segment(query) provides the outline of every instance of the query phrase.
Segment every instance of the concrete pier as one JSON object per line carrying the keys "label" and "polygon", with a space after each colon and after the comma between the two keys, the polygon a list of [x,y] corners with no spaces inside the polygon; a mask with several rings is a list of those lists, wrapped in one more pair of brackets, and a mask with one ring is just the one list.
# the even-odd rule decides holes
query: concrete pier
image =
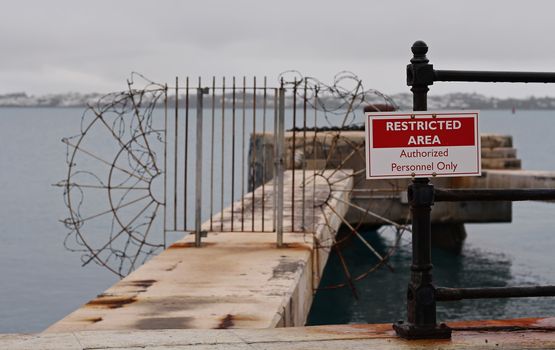
{"label": "concrete pier", "polygon": [[[365,131],[335,131],[301,132],[297,131],[294,138],[292,132],[286,132],[285,137],[285,166],[289,169],[300,169],[304,167],[309,169],[340,168],[351,169],[357,174],[354,179],[354,188],[351,198],[352,203],[385,217],[393,221],[403,223],[408,221],[408,204],[405,192],[411,179],[366,180],[364,171],[365,167]],[[471,206],[467,202],[435,203],[432,213],[432,223],[444,226],[449,224],[458,225],[465,223],[508,222],[512,220],[511,202],[473,202]],[[489,171],[490,169],[520,171],[521,160],[517,158],[511,135],[481,134],[482,168]],[[257,157],[254,161],[258,162],[265,161],[266,165],[258,164],[257,169],[269,168],[273,163],[273,136],[269,134],[256,134],[252,137],[251,148],[256,147],[256,154],[264,154],[264,157]],[[437,188],[472,188],[481,186],[475,186],[474,177],[461,178],[455,177],[449,178],[443,177],[430,180]],[[371,226],[383,225],[383,221],[374,216],[368,215],[362,218],[364,224]],[[270,179],[271,174],[267,172],[265,180],[259,170],[251,181],[254,185],[258,185]],[[358,223],[361,219],[360,212],[351,208],[347,215],[349,221]],[[495,186],[491,183],[481,182],[482,186]]]}
{"label": "concrete pier", "polygon": [[[106,291],[49,328],[45,332],[72,332],[79,331],[201,328],[205,329],[244,328],[265,328],[299,326],[304,325],[311,305],[314,292],[318,285],[328,257],[329,249],[319,249],[325,242],[330,245],[342,221],[337,215],[344,215],[347,210],[346,204],[333,198],[328,202],[334,209],[335,213],[327,207],[319,207],[319,203],[331,196],[346,201],[353,184],[349,170],[329,174],[330,180],[334,182],[333,191],[322,177],[315,177],[315,195],[306,196],[306,211],[305,226],[315,228],[307,233],[292,232],[291,221],[292,208],[291,203],[293,173],[289,171],[284,174],[285,196],[284,219],[285,223],[284,246],[277,249],[275,232],[209,232],[200,248],[195,248],[194,237],[190,235],[177,242]],[[230,207],[214,217],[216,224],[230,220],[231,211]],[[300,191],[302,172],[296,172],[296,191]],[[295,198],[297,210],[302,207],[302,196],[297,194]],[[272,194],[266,193],[268,202],[267,210],[272,211]],[[255,227],[261,227],[261,222],[255,218]],[[204,223],[203,229],[209,229],[209,223]],[[310,177],[313,172],[307,172],[305,176]],[[254,198],[262,198],[257,192]],[[296,225],[300,225],[301,220],[296,220]]]}

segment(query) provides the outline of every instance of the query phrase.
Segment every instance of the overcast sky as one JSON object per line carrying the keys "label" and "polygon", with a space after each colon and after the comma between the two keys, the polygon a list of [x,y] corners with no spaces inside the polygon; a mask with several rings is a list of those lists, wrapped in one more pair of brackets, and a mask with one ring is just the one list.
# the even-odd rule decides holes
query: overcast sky
{"label": "overcast sky", "polygon": [[[102,0],[87,1],[65,0],[2,0],[2,10],[0,14],[0,93],[20,91],[36,94],[76,91],[83,92],[105,92],[123,89],[130,71],[139,71],[154,81],[171,82],[175,76],[267,76],[271,82],[284,70],[294,69],[327,82],[339,71],[350,70],[362,78],[366,86],[388,93],[408,91],[405,82],[405,66],[411,57],[410,46],[417,39],[425,40],[430,47],[428,56],[437,69],[481,69],[555,71],[555,1],[492,0],[436,1],[389,1],[310,0],[246,1]],[[436,83],[430,91],[435,94],[457,91],[476,92],[499,97],[525,97],[533,94],[555,96],[555,85],[528,85],[457,83]]]}

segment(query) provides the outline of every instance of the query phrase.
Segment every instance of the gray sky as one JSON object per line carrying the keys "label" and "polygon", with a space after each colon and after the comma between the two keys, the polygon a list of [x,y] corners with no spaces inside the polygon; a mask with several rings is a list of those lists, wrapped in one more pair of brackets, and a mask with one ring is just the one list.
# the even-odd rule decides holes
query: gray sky
{"label": "gray sky", "polygon": [[[411,56],[410,47],[415,40],[424,39],[430,47],[429,58],[437,69],[481,69],[555,71],[555,5],[555,1],[491,0],[440,1],[300,0],[257,1],[239,0],[228,1],[120,0],[79,1],[75,0],[3,0],[0,18],[0,93],[20,91],[36,94],[76,91],[83,92],[106,92],[125,88],[125,81],[131,71],[139,71],[155,81],[172,82],[175,76],[267,76],[271,82],[284,70],[295,69],[328,83],[340,70],[350,70],[362,78],[366,87],[389,93],[408,91],[405,83],[404,68]],[[456,83],[437,83],[430,91],[435,94],[457,91],[476,92],[499,97],[524,97],[534,94],[555,96],[555,85],[527,85]]]}

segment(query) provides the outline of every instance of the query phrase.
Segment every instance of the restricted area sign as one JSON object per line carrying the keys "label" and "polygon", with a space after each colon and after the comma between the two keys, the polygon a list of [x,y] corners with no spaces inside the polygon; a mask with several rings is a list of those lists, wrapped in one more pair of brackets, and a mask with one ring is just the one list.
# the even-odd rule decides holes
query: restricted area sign
{"label": "restricted area sign", "polygon": [[478,129],[478,111],[438,111],[414,112],[375,112],[367,113],[366,132],[366,165],[367,179],[379,179],[421,177],[458,176],[479,176],[481,172],[481,162],[480,139]]}

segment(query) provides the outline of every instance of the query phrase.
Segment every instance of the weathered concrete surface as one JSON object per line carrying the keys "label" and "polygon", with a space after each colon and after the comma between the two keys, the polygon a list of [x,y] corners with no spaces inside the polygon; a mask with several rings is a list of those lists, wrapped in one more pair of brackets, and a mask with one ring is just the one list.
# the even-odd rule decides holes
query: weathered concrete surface
{"label": "weathered concrete surface", "polygon": [[[328,256],[327,250],[316,248],[331,240],[342,222],[327,206],[317,210],[306,210],[307,219],[305,224],[314,227],[314,233],[286,233],[284,237],[285,247],[276,248],[276,234],[271,232],[209,232],[201,248],[194,248],[194,237],[188,236],[173,245],[103,293],[49,328],[46,332],[69,332],[85,330],[134,330],[147,329],[218,328],[262,328],[304,325],[312,302],[313,293],[319,282]],[[334,186],[333,196],[346,200],[353,181],[348,172],[336,172],[330,179],[338,181]],[[314,201],[321,201],[330,195],[328,183],[316,176]],[[287,229],[291,230],[292,198],[285,198],[284,215]],[[329,203],[341,216],[347,212],[346,205],[332,198]],[[289,171],[285,175],[286,189],[292,189],[293,174]],[[230,208],[216,216],[225,223],[230,219]],[[298,192],[295,198],[297,212],[301,207],[302,197]],[[301,173],[296,173],[296,191],[300,191]],[[254,226],[260,228],[259,215],[255,212]],[[271,194],[267,192],[268,210],[272,210]],[[294,191],[284,191],[288,197]]]}
{"label": "weathered concrete surface", "polygon": [[280,349],[459,349],[555,349],[555,318],[528,318],[526,319],[460,322],[448,323],[454,329],[452,340],[427,340],[409,341],[396,338],[390,324],[360,325],[344,325],[263,329],[195,330],[108,331],[60,333],[55,334],[49,333],[30,335],[4,334],[0,336],[0,349],[25,350],[34,349],[53,350],[118,349],[122,350],[151,349],[165,350],[176,349]]}
{"label": "weathered concrete surface", "polygon": [[484,169],[521,169],[522,161],[516,157],[516,150],[513,146],[512,136],[508,135],[488,134],[481,134],[481,145],[482,167]]}

